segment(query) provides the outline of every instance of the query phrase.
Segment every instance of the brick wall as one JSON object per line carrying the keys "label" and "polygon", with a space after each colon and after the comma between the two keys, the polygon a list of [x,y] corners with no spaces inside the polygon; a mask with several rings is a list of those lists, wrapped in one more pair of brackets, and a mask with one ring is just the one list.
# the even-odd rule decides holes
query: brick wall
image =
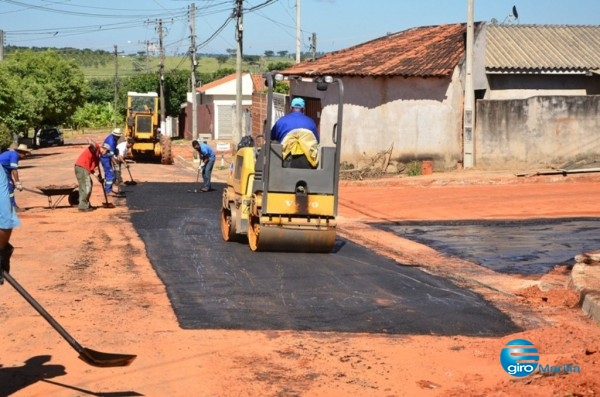
{"label": "brick wall", "polygon": [[252,127],[251,129],[253,137],[263,134],[264,128],[264,124],[266,120],[267,116],[267,95],[264,93],[258,93],[254,92],[252,96],[252,104],[251,108],[252,120]]}

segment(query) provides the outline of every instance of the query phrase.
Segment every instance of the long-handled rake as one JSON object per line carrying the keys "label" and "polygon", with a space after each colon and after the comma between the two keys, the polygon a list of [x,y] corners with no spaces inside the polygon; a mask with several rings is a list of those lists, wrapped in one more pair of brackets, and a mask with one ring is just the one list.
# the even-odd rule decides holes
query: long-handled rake
{"label": "long-handled rake", "polygon": [[198,193],[199,191],[199,187],[198,189],[199,183],[199,179],[201,171],[201,170],[202,169],[198,168],[195,185],[193,190],[188,190],[188,192]]}
{"label": "long-handled rake", "polygon": [[30,305],[58,332],[79,354],[79,358],[86,363],[93,366],[102,367],[111,367],[128,366],[138,356],[130,354],[119,354],[100,352],[82,346],[42,307],[8,272],[3,271],[3,276]]}
{"label": "long-handled rake", "polygon": [[131,173],[130,168],[128,164],[126,164],[125,167],[129,173],[130,181],[125,181],[124,183],[127,185],[137,185],[137,182],[135,181],[134,180]]}

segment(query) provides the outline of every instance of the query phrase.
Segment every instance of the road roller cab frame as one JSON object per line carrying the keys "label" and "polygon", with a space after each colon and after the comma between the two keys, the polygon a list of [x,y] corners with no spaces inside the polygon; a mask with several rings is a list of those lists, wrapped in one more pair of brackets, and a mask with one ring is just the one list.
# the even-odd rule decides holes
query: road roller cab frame
{"label": "road roller cab frame", "polygon": [[[223,194],[221,225],[222,235],[225,241],[238,241],[246,234],[251,251],[320,252],[330,252],[335,243],[343,109],[343,81],[326,76],[312,79],[269,73],[265,76],[268,89],[267,98],[267,116],[263,134],[254,147],[239,148],[233,160],[232,171]],[[331,98],[337,101],[337,119],[332,128],[330,143],[325,146],[323,142],[324,135],[322,129],[318,165],[314,168],[283,168],[283,145],[270,139],[270,130],[273,124],[273,90],[275,81],[289,80],[291,97],[300,96],[307,98],[327,99],[328,104],[335,105]]]}

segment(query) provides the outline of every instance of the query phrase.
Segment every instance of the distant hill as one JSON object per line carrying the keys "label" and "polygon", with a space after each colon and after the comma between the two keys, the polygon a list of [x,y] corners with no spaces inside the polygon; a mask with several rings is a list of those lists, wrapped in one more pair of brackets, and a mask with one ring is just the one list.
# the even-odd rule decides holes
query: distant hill
{"label": "distant hill", "polygon": [[[43,51],[52,50],[57,52],[66,58],[71,59],[81,68],[88,79],[98,78],[103,79],[113,79],[116,72],[120,78],[132,76],[138,73],[150,72],[159,70],[160,58],[157,56],[140,53],[133,55],[119,55],[103,50],[98,50],[67,48],[28,47],[5,46],[5,58],[9,58],[15,51],[22,50]],[[222,68],[235,69],[236,65],[236,58],[225,54],[198,54],[197,59],[197,74],[213,73]],[[273,63],[291,61],[289,58],[252,56],[244,56],[243,70],[255,73],[261,73],[267,70],[268,64]],[[181,56],[166,56],[164,62],[165,71],[178,69],[191,71],[191,60],[189,55],[181,54]]]}

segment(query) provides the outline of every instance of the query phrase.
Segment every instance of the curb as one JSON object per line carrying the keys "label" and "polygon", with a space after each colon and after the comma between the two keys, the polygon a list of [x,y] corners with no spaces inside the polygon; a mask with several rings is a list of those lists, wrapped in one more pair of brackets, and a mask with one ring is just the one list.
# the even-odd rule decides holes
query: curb
{"label": "curb", "polygon": [[574,265],[571,273],[568,285],[579,294],[579,301],[582,311],[594,321],[600,325],[600,264],[596,262],[592,265],[580,262]]}

